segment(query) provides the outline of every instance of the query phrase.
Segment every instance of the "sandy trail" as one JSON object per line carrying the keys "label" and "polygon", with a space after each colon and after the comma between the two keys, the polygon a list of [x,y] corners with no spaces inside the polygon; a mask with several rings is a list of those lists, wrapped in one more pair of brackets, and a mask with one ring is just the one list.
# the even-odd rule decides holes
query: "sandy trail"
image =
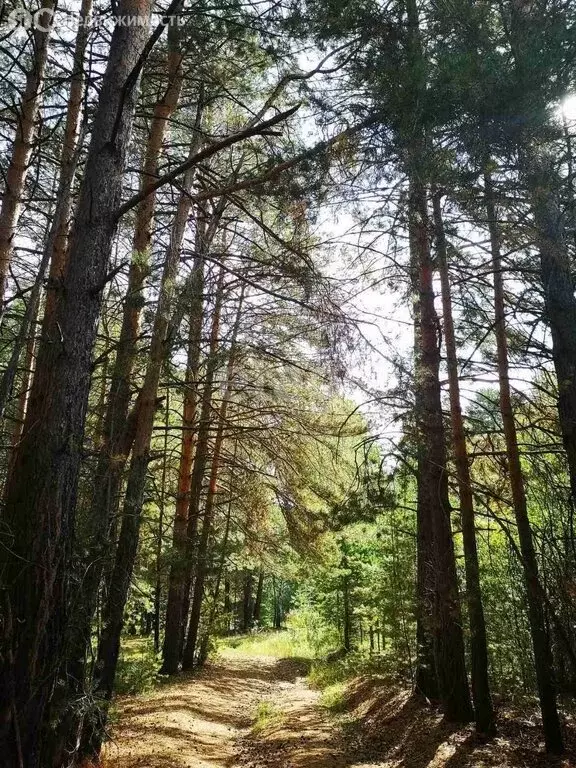
{"label": "sandy trail", "polygon": [[[481,768],[576,768],[576,731],[570,723],[566,757],[556,760],[546,757],[541,746],[541,729],[533,718],[500,716],[498,737],[487,743],[475,737],[472,726],[457,727],[443,721],[439,712],[411,696],[409,690],[393,690],[383,678],[359,678],[348,694],[355,720],[337,723],[318,703],[319,693],[310,689],[305,680],[306,665],[295,659],[245,656],[229,651],[197,675],[178,678],[147,694],[118,701],[118,721],[113,731],[114,740],[105,747],[104,768]],[[252,730],[259,702],[267,702],[272,716],[259,734]]]}
{"label": "sandy trail", "polygon": [[[105,748],[104,763],[105,768],[228,768],[256,766],[314,766],[318,768],[334,768],[343,764],[332,759],[331,732],[327,719],[317,707],[318,694],[310,690],[305,682],[302,664],[292,660],[281,660],[271,657],[254,657],[225,654],[198,675],[180,678],[163,686],[149,694],[123,699],[118,702],[118,721],[113,731],[113,739]],[[248,737],[259,701],[271,701],[281,714],[280,721],[265,740]]]}

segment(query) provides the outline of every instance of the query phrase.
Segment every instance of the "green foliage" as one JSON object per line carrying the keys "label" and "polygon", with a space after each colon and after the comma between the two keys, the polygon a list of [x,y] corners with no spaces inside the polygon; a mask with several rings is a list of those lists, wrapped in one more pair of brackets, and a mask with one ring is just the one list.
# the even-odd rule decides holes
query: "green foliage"
{"label": "green foliage", "polygon": [[117,672],[115,687],[116,692],[120,695],[132,695],[146,692],[152,689],[161,682],[163,676],[157,675],[160,664],[159,657],[155,652],[152,644],[147,637],[123,641]]}

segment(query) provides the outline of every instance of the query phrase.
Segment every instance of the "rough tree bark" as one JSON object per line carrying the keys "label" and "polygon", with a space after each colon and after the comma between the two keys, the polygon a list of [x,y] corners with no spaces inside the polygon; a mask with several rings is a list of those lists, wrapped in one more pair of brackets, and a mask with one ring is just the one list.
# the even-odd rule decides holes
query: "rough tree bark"
{"label": "rough tree bark", "polygon": [[[106,603],[103,609],[103,624],[94,673],[94,687],[101,706],[96,718],[86,721],[80,751],[82,756],[97,758],[102,745],[118,660],[125,607],[138,546],[142,512],[160,377],[163,365],[170,347],[172,335],[172,317],[180,255],[188,214],[178,207],[173,225],[162,276],[152,332],[150,353],[142,389],[139,396],[140,408],[128,474],[121,526]],[[186,189],[190,189],[193,176],[191,170],[185,182]]]}
{"label": "rough tree bark", "polygon": [[538,692],[543,721],[546,748],[549,753],[560,754],[563,750],[563,741],[557,707],[552,658],[546,626],[544,605],[539,577],[537,560],[529,518],[510,388],[503,275],[500,248],[500,238],[493,183],[490,173],[486,171],[484,177],[485,203],[491,250],[494,292],[495,331],[497,350],[500,399],[500,410],[503,424],[511,490],[527,592],[528,612],[535,664]]}
{"label": "rough tree bark", "polygon": [[198,383],[203,318],[204,262],[204,222],[199,215],[197,223],[196,247],[198,256],[194,268],[195,272],[189,316],[189,331],[182,424],[183,429],[178,474],[178,487],[172,541],[172,558],[170,567],[161,674],[174,674],[178,671],[182,644],[182,613],[184,600],[186,532],[190,499],[191,479],[196,431],[195,426],[198,397]]}
{"label": "rough tree bark", "polygon": [[[427,699],[433,701],[438,699],[439,693],[434,652],[433,611],[434,600],[433,543],[432,519],[423,505],[417,503],[416,522],[417,567],[416,584],[416,645],[415,690]],[[421,226],[416,216],[415,202],[409,206],[409,237],[413,302],[414,342],[414,379],[418,378],[418,370],[421,346],[420,319],[420,293],[418,287],[418,244]],[[423,461],[422,450],[423,446],[419,434],[420,424],[415,412],[415,425],[414,444],[416,448],[418,469]],[[418,397],[416,388],[415,409],[418,409]]]}
{"label": "rough tree bark", "polygon": [[[83,543],[87,550],[86,557],[91,569],[83,583],[83,594],[78,603],[84,613],[84,633],[89,635],[98,587],[100,583],[109,537],[111,521],[117,509],[123,475],[131,444],[125,439],[132,392],[132,373],[137,352],[141,311],[143,304],[142,291],[145,277],[155,206],[155,194],[150,194],[137,207],[132,246],[133,255],[130,267],[126,297],[123,307],[122,322],[111,379],[101,447],[96,468],[90,511],[88,515],[89,526]],[[141,188],[145,191],[155,179],[162,145],[169,119],[177,104],[181,86],[181,56],[174,33],[175,24],[169,27],[169,48],[167,56],[166,89],[155,105],[146,147],[141,179]],[[190,190],[193,170],[184,182]]]}
{"label": "rough tree bark", "polygon": [[[89,24],[80,22],[76,37],[62,148],[60,158],[60,174],[58,192],[59,207],[53,222],[54,233],[48,251],[49,265],[49,273],[44,312],[44,324],[51,337],[55,338],[54,316],[58,296],[61,292],[67,259],[69,224],[72,207],[72,190],[77,164],[77,151],[79,140],[79,132],[85,81],[85,57],[90,28]],[[82,0],[80,11],[81,20],[88,19],[92,11],[92,0]]]}
{"label": "rough tree bark", "polygon": [[[116,224],[135,99],[134,77],[148,36],[147,25],[115,26],[95,118],[71,240],[64,294],[55,314],[61,336],[56,344],[42,337],[23,433],[6,491],[0,563],[5,621],[2,628],[1,675],[9,682],[0,695],[0,751],[6,760],[16,763],[19,748],[24,756],[26,768],[39,766],[45,712],[56,682],[66,625],[67,584],[81,452],[97,323]],[[150,17],[150,0],[122,0],[118,12],[125,16]]]}
{"label": "rough tree bark", "polygon": [[[473,716],[465,664],[464,644],[449,504],[446,446],[439,375],[440,353],[439,323],[434,301],[433,269],[430,251],[427,193],[418,171],[413,172],[410,197],[411,219],[415,231],[410,239],[414,252],[415,261],[413,268],[417,282],[419,331],[417,335],[419,348],[415,363],[415,411],[417,423],[418,457],[418,483],[417,502],[419,519],[429,521],[425,523],[432,533],[432,574],[427,577],[433,580],[432,632],[434,640],[434,658],[440,699],[446,716],[451,721],[468,722]],[[430,557],[428,546],[424,555]]]}

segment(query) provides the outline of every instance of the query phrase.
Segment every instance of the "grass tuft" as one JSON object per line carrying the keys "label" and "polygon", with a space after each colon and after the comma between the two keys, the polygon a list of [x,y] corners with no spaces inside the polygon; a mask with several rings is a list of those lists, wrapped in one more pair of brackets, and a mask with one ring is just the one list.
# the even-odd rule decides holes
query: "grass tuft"
{"label": "grass tuft", "polygon": [[337,682],[323,689],[320,700],[320,705],[333,713],[340,713],[344,711],[346,707],[346,692],[347,688],[346,684],[342,682]]}
{"label": "grass tuft", "polygon": [[283,716],[282,711],[272,702],[264,700],[259,703],[256,709],[255,720],[252,730],[253,734],[258,734],[270,726],[279,724],[282,720]]}

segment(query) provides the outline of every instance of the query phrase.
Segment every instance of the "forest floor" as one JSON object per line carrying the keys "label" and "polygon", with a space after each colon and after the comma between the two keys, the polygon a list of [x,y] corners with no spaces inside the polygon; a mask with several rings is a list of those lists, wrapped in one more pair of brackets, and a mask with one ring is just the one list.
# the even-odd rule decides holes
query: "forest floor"
{"label": "forest floor", "polygon": [[320,704],[320,692],[311,689],[306,682],[307,660],[242,655],[225,652],[196,676],[183,676],[160,686],[151,693],[118,699],[117,721],[104,756],[104,768],[497,768],[539,768],[545,766],[576,768],[576,740],[571,726],[569,756],[554,760],[543,756],[539,728],[530,716],[519,712],[501,714],[499,736],[487,744],[477,740],[471,728],[456,728],[445,723],[436,711],[379,678],[358,679],[351,685],[342,704],[343,713],[336,717]]}

